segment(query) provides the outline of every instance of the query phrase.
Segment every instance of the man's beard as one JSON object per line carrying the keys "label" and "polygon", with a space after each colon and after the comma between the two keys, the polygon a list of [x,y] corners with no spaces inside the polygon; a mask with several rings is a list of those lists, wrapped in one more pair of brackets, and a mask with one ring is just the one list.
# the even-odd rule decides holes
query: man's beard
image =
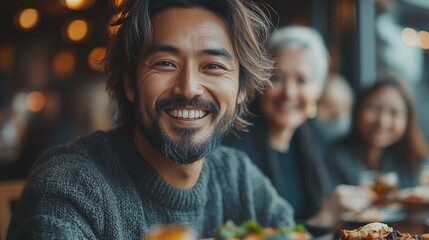
{"label": "man's beard", "polygon": [[140,131],[151,145],[165,156],[175,162],[182,164],[189,164],[204,158],[216,149],[221,143],[223,135],[227,133],[232,127],[236,115],[236,111],[230,114],[227,113],[215,126],[211,134],[206,138],[198,142],[193,141],[194,135],[203,127],[185,128],[172,125],[170,128],[182,138],[178,141],[173,139],[165,133],[161,127],[159,119],[165,107],[173,108],[189,106],[208,109],[211,115],[206,117],[212,117],[215,123],[219,115],[219,107],[217,103],[201,99],[202,98],[195,98],[188,100],[184,98],[173,98],[162,100],[158,100],[155,105],[156,116],[152,116],[147,110],[146,114],[150,121],[150,124],[145,124],[143,118],[143,113],[141,109],[139,95],[136,95],[134,111],[137,118],[137,124]]}

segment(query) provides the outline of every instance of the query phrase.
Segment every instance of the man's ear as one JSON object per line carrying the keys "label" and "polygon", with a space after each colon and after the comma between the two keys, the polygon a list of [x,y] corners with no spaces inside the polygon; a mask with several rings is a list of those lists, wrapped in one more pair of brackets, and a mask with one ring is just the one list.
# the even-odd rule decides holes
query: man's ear
{"label": "man's ear", "polygon": [[246,90],[240,90],[238,95],[237,98],[237,104],[239,104],[243,103],[246,99],[247,95],[245,91]]}
{"label": "man's ear", "polygon": [[130,102],[134,102],[135,90],[128,75],[126,73],[124,76],[124,90],[127,98]]}

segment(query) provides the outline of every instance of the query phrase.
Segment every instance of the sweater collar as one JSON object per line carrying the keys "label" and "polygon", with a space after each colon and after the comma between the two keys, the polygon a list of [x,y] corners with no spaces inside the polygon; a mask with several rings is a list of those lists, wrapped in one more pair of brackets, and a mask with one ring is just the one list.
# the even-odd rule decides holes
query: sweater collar
{"label": "sweater collar", "polygon": [[193,188],[184,190],[175,187],[169,184],[160,176],[158,172],[145,161],[136,148],[131,129],[126,127],[120,127],[113,131],[113,138],[118,149],[118,156],[119,160],[123,165],[130,176],[136,187],[138,192],[143,199],[148,199],[154,202],[154,203],[163,205],[167,207],[179,210],[194,209],[205,206],[207,199],[207,188],[209,180],[209,174],[208,165],[209,157],[206,158],[199,178],[196,184]]}

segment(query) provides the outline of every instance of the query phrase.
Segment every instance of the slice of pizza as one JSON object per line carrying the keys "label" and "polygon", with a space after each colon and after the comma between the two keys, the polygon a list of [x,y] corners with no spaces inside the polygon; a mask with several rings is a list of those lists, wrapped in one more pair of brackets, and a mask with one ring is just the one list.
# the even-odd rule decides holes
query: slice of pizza
{"label": "slice of pizza", "polygon": [[340,240],[367,240],[386,239],[384,238],[393,231],[393,229],[387,225],[382,223],[376,222],[374,222],[358,228],[353,230],[341,230],[340,233]]}
{"label": "slice of pizza", "polygon": [[340,230],[340,240],[425,240],[421,238],[426,235],[419,236],[417,235],[413,236],[408,233],[401,233],[395,230],[384,223],[374,222],[358,228],[353,230]]}

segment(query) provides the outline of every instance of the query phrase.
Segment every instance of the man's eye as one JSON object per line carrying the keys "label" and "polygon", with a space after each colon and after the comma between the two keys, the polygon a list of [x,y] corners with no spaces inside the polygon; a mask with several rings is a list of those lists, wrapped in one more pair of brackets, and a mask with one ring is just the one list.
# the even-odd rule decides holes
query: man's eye
{"label": "man's eye", "polygon": [[226,68],[220,65],[216,64],[210,64],[206,66],[205,65],[204,69],[219,69],[226,70]]}
{"label": "man's eye", "polygon": [[161,61],[156,63],[155,62],[154,66],[158,66],[169,67],[174,67],[176,66],[172,63],[168,61]]}

